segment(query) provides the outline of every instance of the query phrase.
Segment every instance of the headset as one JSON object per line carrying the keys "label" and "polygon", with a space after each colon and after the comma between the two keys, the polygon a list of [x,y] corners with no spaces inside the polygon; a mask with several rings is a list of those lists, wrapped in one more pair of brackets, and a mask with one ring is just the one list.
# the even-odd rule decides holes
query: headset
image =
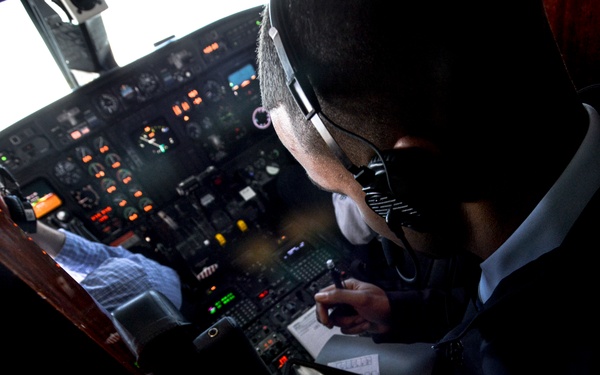
{"label": "headset", "polygon": [[22,230],[28,233],[35,233],[37,228],[37,219],[33,208],[31,204],[27,199],[23,197],[19,184],[10,172],[4,167],[0,165],[0,192],[7,207],[11,218]]}
{"label": "headset", "polygon": [[[436,225],[432,211],[440,201],[439,178],[441,171],[441,164],[433,154],[420,148],[395,149],[381,151],[366,139],[337,125],[322,112],[315,92],[306,75],[298,69],[297,55],[285,32],[286,15],[279,0],[269,0],[269,14],[270,24],[269,35],[273,41],[285,74],[286,82],[288,88],[306,120],[310,121],[336,157],[362,187],[366,195],[365,200],[368,206],[376,213],[385,219],[387,224],[402,242],[412,258],[415,272],[413,277],[407,277],[398,270],[397,261],[391,252],[385,252],[387,263],[394,266],[403,280],[413,282],[417,276],[417,260],[413,250],[404,235],[403,226],[422,232],[427,232]],[[366,166],[355,166],[344,152],[326,127],[323,119],[333,127],[354,138],[368,145],[377,154]]]}

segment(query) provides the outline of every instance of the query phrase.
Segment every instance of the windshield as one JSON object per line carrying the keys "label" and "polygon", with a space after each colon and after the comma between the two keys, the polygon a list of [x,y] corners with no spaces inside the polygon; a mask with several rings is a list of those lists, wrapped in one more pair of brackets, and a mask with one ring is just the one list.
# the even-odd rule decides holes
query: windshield
{"label": "windshield", "polygon": [[[0,100],[2,110],[0,114],[0,131],[32,113],[66,95],[73,90],[43,40],[21,1],[15,0],[0,0],[0,48],[3,57],[0,61]],[[264,0],[191,1],[177,0],[161,1],[155,0],[107,0],[107,8],[100,13],[115,61],[119,66],[123,66],[155,50],[155,43],[172,37],[179,38],[228,15],[263,4]],[[77,84],[82,85],[98,76],[99,74],[81,73],[77,75]],[[45,2],[60,15],[63,21],[68,22],[68,16],[50,0]]]}

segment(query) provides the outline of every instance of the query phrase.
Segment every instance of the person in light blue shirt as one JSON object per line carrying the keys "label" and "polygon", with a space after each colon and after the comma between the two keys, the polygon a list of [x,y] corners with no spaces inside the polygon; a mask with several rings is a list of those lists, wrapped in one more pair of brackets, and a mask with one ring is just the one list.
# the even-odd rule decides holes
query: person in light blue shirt
{"label": "person in light blue shirt", "polygon": [[111,246],[101,243],[91,241],[73,233],[60,229],[53,228],[38,220],[36,233],[30,233],[31,238],[50,255],[60,265],[105,309],[109,312],[136,296],[150,289],[156,290],[162,293],[179,309],[182,304],[182,296],[181,283],[179,276],[175,270],[154,260],[120,246]]}

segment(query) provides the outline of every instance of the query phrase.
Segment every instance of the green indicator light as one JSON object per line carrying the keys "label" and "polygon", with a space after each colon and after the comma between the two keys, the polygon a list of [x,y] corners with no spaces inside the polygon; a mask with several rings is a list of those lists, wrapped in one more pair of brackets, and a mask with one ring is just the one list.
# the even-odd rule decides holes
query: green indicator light
{"label": "green indicator light", "polygon": [[224,303],[222,304],[226,304],[230,302],[234,299],[235,299],[235,295],[233,293],[229,293],[220,300]]}

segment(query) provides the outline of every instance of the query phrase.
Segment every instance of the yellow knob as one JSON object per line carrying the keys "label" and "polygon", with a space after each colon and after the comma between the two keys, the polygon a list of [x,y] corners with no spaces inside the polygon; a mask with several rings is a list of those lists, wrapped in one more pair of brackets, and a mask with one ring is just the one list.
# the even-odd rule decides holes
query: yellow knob
{"label": "yellow knob", "polygon": [[241,230],[239,231],[246,232],[248,229],[248,227],[244,220],[241,220],[241,219],[237,221],[237,227]]}
{"label": "yellow knob", "polygon": [[224,236],[220,233],[217,233],[215,236],[215,238],[221,246],[224,246],[226,242],[226,240]]}

